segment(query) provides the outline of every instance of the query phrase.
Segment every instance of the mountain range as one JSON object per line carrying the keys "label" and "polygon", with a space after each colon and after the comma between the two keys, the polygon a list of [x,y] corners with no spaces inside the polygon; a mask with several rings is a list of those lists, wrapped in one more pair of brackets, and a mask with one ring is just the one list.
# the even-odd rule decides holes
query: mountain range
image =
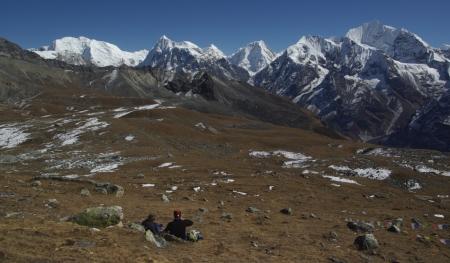
{"label": "mountain range", "polygon": [[[360,140],[398,146],[423,147],[450,151],[449,99],[450,59],[450,50],[447,45],[442,48],[434,48],[417,35],[405,29],[399,29],[374,21],[349,30],[345,36],[339,37],[304,36],[296,43],[277,54],[269,49],[263,41],[253,42],[235,52],[232,56],[227,56],[214,45],[202,48],[189,41],[176,42],[163,35],[149,51],[127,52],[110,43],[84,38],[72,38],[68,37],[54,41],[52,45],[31,50],[44,58],[60,60],[70,64],[78,65],[111,66],[116,67],[124,65],[140,68],[157,69],[164,73],[163,81],[175,91],[190,94],[174,75],[182,75],[189,81],[193,81],[200,72],[205,72],[225,84],[230,81],[246,82],[288,99],[315,114],[331,128],[346,136]],[[173,83],[178,83],[175,89]]]}

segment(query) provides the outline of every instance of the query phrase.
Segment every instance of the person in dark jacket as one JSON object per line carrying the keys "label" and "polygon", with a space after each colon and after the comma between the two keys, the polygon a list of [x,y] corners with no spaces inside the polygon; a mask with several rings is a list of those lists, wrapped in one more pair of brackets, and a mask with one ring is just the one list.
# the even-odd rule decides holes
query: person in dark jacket
{"label": "person in dark jacket", "polygon": [[162,231],[163,225],[155,222],[155,216],[152,214],[151,214],[141,223],[147,232],[147,230],[149,230],[155,235],[159,235]]}
{"label": "person in dark jacket", "polygon": [[181,211],[175,209],[174,214],[174,220],[168,224],[164,231],[172,235],[185,240],[187,239],[186,234],[186,227],[192,226],[193,224],[194,223],[190,220],[184,219],[181,218]]}

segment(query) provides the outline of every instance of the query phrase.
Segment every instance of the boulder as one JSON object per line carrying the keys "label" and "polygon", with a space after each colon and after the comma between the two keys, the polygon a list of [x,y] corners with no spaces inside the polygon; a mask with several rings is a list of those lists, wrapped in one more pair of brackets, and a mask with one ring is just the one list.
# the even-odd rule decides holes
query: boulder
{"label": "boulder", "polygon": [[166,240],[162,237],[158,235],[154,235],[150,230],[146,230],[148,231],[145,231],[145,239],[154,245],[159,248],[162,248],[166,246],[167,244]]}
{"label": "boulder", "polygon": [[46,206],[50,208],[57,208],[59,205],[59,201],[58,203],[57,199],[50,199],[48,200],[47,201]]}
{"label": "boulder", "polygon": [[89,190],[87,188],[83,188],[82,190],[81,188],[80,195],[82,196],[86,196],[84,197],[89,196],[91,195]]}
{"label": "boulder", "polygon": [[401,232],[401,227],[403,224],[403,219],[401,218],[400,218],[393,220],[391,223],[391,224],[387,230],[390,232],[399,233]]}
{"label": "boulder", "polygon": [[161,199],[162,201],[166,203],[170,202],[170,200],[168,196],[164,194],[162,194]]}
{"label": "boulder", "polygon": [[124,193],[124,188],[121,186],[107,182],[105,183],[96,183],[95,185],[95,189],[98,193],[99,192],[107,194],[113,194],[117,197],[122,197]]}
{"label": "boulder", "polygon": [[145,230],[144,226],[139,223],[129,223],[128,226],[128,228],[144,233],[145,231]]}
{"label": "boulder", "polygon": [[256,213],[260,211],[258,208],[252,207],[248,207],[246,210],[246,212],[252,213]]}
{"label": "boulder", "polygon": [[373,232],[374,228],[374,227],[372,224],[363,222],[355,222],[351,221],[347,223],[347,227],[353,231],[356,232],[362,232],[364,233],[369,232],[369,233]]}
{"label": "boulder", "polygon": [[102,206],[98,207],[94,207],[88,208],[84,211],[79,214],[72,217],[70,220],[80,225],[91,227],[100,228],[119,224],[123,218],[123,211],[122,207],[118,206],[113,206],[107,207]]}
{"label": "boulder", "polygon": [[375,249],[379,247],[378,241],[377,240],[373,234],[366,234],[357,237],[354,242],[354,245],[360,250],[371,250]]}
{"label": "boulder", "polygon": [[292,209],[290,208],[284,208],[280,210],[281,213],[287,215],[292,215]]}
{"label": "boulder", "polygon": [[221,216],[221,219],[227,220],[231,220],[233,217],[234,216],[230,213],[223,212]]}

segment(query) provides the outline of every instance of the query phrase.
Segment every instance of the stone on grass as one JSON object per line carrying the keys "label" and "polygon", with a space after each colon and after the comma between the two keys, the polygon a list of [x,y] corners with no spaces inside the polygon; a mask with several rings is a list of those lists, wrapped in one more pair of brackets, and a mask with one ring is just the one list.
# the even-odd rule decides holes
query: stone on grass
{"label": "stone on grass", "polygon": [[360,232],[364,233],[369,232],[369,233],[373,232],[374,228],[374,227],[372,224],[363,222],[355,222],[351,221],[347,223],[347,227],[353,231],[356,232]]}
{"label": "stone on grass", "polygon": [[221,218],[226,220],[230,220],[234,217],[233,216],[231,213],[223,212],[221,216]]}
{"label": "stone on grass", "polygon": [[80,195],[83,196],[90,196],[91,195],[90,192],[87,188],[83,188],[82,190],[81,188]]}
{"label": "stone on grass", "polygon": [[170,200],[168,196],[164,194],[162,194],[161,199],[162,201],[166,203],[170,202]]}
{"label": "stone on grass", "polygon": [[150,230],[146,230],[148,231],[145,231],[145,239],[154,245],[158,248],[162,248],[166,246],[167,244],[166,240],[162,237],[158,235],[154,235]]}
{"label": "stone on grass", "polygon": [[128,228],[144,233],[142,232],[145,232],[145,230],[144,226],[139,223],[129,223],[128,226]]}
{"label": "stone on grass", "polygon": [[260,211],[258,208],[252,207],[248,207],[246,210],[246,212],[252,213],[256,213]]}
{"label": "stone on grass", "polygon": [[57,208],[59,205],[59,201],[58,203],[57,199],[49,199],[46,204],[47,207],[52,208]]}
{"label": "stone on grass", "polygon": [[102,206],[98,207],[94,207],[88,208],[84,211],[72,217],[70,220],[80,225],[88,226],[89,227],[102,228],[119,224],[123,218],[123,211],[122,207],[118,206],[113,206],[107,207]]}
{"label": "stone on grass", "polygon": [[291,208],[284,208],[280,210],[280,212],[286,215],[292,215],[292,213],[293,213]]}
{"label": "stone on grass", "polygon": [[115,184],[109,183],[96,183],[95,186],[95,190],[98,192],[105,194],[112,194],[116,196],[117,197],[122,197],[124,193],[124,188],[121,186]]}
{"label": "stone on grass", "polygon": [[354,244],[359,250],[371,250],[375,249],[379,247],[378,241],[377,240],[373,234],[365,234],[360,236],[359,236],[355,239]]}

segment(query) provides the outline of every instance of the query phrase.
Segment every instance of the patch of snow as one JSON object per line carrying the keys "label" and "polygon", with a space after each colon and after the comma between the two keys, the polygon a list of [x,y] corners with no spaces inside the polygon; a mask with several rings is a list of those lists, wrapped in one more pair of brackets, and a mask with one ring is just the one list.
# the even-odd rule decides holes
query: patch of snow
{"label": "patch of snow", "polygon": [[54,139],[60,140],[62,146],[74,144],[79,140],[79,136],[85,133],[99,130],[100,129],[105,128],[110,125],[108,123],[103,121],[99,121],[98,118],[88,118],[84,123],[84,124],[74,129],[73,130],[63,134],[59,134],[55,135]]}
{"label": "patch of snow", "polygon": [[14,148],[20,144],[28,140],[29,139],[31,134],[29,133],[24,132],[24,128],[27,128],[24,126],[17,126],[14,124],[2,124],[4,125],[0,125],[0,148],[5,149],[9,149]]}
{"label": "patch of snow", "polygon": [[232,192],[236,194],[242,195],[245,196],[247,195],[247,193],[239,191],[233,190]]}
{"label": "patch of snow", "polygon": [[271,153],[270,152],[260,151],[250,151],[249,156],[257,158],[266,158],[271,156]]}
{"label": "patch of snow", "polygon": [[434,168],[428,167],[424,165],[418,165],[413,168],[417,171],[421,173],[433,173],[439,175],[446,176],[450,176],[450,171],[442,171]]}
{"label": "patch of snow", "polygon": [[92,173],[105,173],[114,172],[122,163],[118,162],[120,163],[111,163],[101,164],[98,166],[94,168],[89,172]]}
{"label": "patch of snow", "polygon": [[132,141],[136,138],[132,135],[129,135],[125,137],[125,140],[128,141]]}
{"label": "patch of snow", "polygon": [[155,184],[149,183],[145,183],[147,184],[142,184],[142,187],[155,187]]}
{"label": "patch of snow", "polygon": [[377,168],[367,168],[363,169],[359,168],[354,170],[357,174],[358,176],[363,177],[370,179],[380,180],[384,180],[390,176],[391,172],[391,171],[387,169]]}
{"label": "patch of snow", "polygon": [[359,183],[353,180],[339,177],[335,176],[323,175],[322,177],[329,179],[332,181],[337,182],[344,183],[355,184],[359,185]]}
{"label": "patch of snow", "polygon": [[389,177],[391,173],[391,171],[387,169],[379,168],[362,168],[352,169],[347,166],[343,166],[331,165],[328,167],[339,172],[348,172],[355,173],[356,176],[368,178],[368,179],[383,180]]}
{"label": "patch of snow", "polygon": [[165,162],[167,163],[163,163],[158,166],[158,168],[163,168],[172,166],[174,163],[170,162]]}

